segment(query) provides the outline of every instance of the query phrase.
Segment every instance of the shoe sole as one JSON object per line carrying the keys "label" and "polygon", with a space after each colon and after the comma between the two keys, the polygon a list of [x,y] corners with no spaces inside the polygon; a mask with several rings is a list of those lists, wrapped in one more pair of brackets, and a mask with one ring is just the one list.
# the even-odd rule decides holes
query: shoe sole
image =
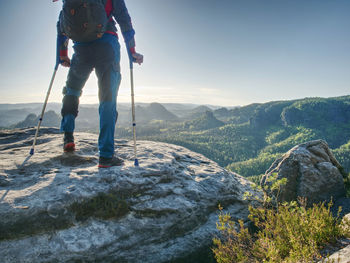
{"label": "shoe sole", "polygon": [[98,165],[98,168],[109,168],[113,166],[103,165]]}
{"label": "shoe sole", "polygon": [[64,152],[71,152],[75,151],[75,144],[72,142],[70,143],[65,144],[64,148]]}
{"label": "shoe sole", "polygon": [[98,168],[107,168],[121,166],[125,163],[123,162],[117,165],[106,165],[98,164]]}

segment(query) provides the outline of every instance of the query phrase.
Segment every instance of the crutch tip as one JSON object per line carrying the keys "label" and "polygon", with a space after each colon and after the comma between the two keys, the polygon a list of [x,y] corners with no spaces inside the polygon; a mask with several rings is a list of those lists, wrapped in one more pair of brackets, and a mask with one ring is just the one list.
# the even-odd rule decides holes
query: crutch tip
{"label": "crutch tip", "polygon": [[30,151],[30,155],[34,155],[34,150],[33,147]]}
{"label": "crutch tip", "polygon": [[139,164],[138,159],[135,159],[134,164],[134,166],[139,166]]}

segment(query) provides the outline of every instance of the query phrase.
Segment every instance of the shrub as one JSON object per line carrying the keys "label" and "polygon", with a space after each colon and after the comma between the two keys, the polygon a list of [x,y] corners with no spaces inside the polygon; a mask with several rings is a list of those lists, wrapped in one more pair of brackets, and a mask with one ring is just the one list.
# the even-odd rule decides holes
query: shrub
{"label": "shrub", "polygon": [[321,257],[320,249],[327,244],[334,243],[337,239],[345,234],[344,230],[341,226],[340,217],[334,218],[330,210],[332,203],[328,203],[327,207],[324,203],[314,205],[310,208],[306,208],[306,200],[298,200],[301,202],[294,202],[279,204],[277,208],[267,208],[261,207],[257,208],[249,207],[250,214],[249,218],[257,229],[257,233],[250,233],[247,227],[244,226],[243,221],[239,221],[238,226],[233,222],[229,214],[221,212],[219,216],[219,221],[216,228],[220,231],[221,238],[214,238],[214,245],[213,252],[218,263],[234,263],[267,262],[271,263],[292,262],[308,262]]}

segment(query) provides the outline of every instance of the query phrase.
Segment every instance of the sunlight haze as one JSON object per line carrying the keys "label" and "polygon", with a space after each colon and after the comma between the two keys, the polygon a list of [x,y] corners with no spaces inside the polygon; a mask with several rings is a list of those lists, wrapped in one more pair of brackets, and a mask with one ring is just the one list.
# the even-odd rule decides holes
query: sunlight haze
{"label": "sunlight haze", "polygon": [[[329,97],[349,94],[350,71],[350,38],[349,34],[350,22],[350,2],[343,0],[296,0],[292,1],[272,0],[224,0],[220,1],[208,0],[125,0],[126,4],[133,21],[136,33],[136,50],[146,56],[143,66],[135,65],[135,102],[172,102],[221,105],[225,106],[244,105],[255,102],[261,102],[309,97]],[[1,36],[0,46],[2,53],[0,68],[0,103],[43,102],[55,64],[56,34],[56,22],[62,3],[49,1],[2,0],[0,4]],[[130,102],[130,87],[127,57],[122,39],[120,36],[121,48],[122,83],[119,91],[118,102]],[[93,72],[83,91],[80,103],[98,103],[97,80]],[[59,103],[62,99],[62,92],[68,70],[60,66],[57,75],[49,101]],[[73,53],[71,48],[68,55]]]}

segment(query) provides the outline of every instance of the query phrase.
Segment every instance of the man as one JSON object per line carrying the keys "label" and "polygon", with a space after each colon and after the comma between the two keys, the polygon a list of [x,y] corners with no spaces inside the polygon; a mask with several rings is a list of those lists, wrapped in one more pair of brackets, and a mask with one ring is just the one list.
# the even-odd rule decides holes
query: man
{"label": "man", "polygon": [[62,19],[61,14],[57,24],[58,38],[58,50],[60,62],[64,67],[70,67],[65,87],[63,89],[63,103],[61,112],[62,116],[61,129],[64,133],[64,151],[69,152],[75,150],[74,138],[73,134],[75,126],[75,119],[78,114],[79,97],[81,96],[83,87],[87,80],[92,70],[94,69],[98,79],[99,97],[99,102],[100,130],[98,142],[99,154],[99,168],[105,168],[122,165],[123,161],[114,155],[114,138],[115,126],[118,114],[116,108],[116,99],[121,79],[120,70],[120,48],[115,21],[119,24],[128,52],[130,59],[139,64],[143,63],[143,56],[135,52],[135,42],[134,37],[135,33],[124,0],[100,0],[104,5],[108,20],[105,33],[97,39],[87,42],[80,42],[74,41],[74,53],[71,61],[67,53],[68,39],[62,31],[61,28]]}

